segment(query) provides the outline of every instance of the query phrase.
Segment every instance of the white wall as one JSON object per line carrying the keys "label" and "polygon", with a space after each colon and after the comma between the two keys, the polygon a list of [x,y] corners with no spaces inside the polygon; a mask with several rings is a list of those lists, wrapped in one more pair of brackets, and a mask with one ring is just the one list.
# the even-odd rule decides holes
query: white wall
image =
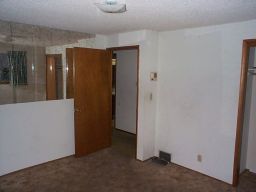
{"label": "white wall", "polygon": [[136,134],[136,120],[137,98],[137,62],[138,50],[122,50],[120,51],[115,51],[117,56],[116,73],[116,101],[115,128],[131,133]]}
{"label": "white wall", "polygon": [[[116,34],[111,35],[106,37],[106,47],[113,47],[135,45],[140,45],[139,56],[139,82],[138,115],[137,145],[137,159],[141,160],[145,160],[153,156],[154,156],[155,137],[156,105],[156,82],[150,80],[150,72],[157,71],[157,59],[158,37],[158,33],[153,31],[144,30],[138,31]],[[150,100],[151,93],[153,96],[152,100]]]}
{"label": "white wall", "polygon": [[[245,114],[249,120],[248,125],[248,130],[244,125],[244,129],[247,130],[247,134],[246,131],[243,138],[243,143],[247,142],[247,146],[246,144],[244,145],[248,147],[246,152],[244,155],[242,152],[242,160],[246,154],[246,167],[244,167],[250,170],[250,171],[256,173],[256,123],[256,76],[249,76],[248,83],[248,87],[247,88],[248,93],[251,93],[251,97],[249,101],[247,102],[246,103],[248,107],[247,110],[250,112],[247,114]],[[256,49],[254,48],[250,50],[250,53],[249,66],[256,66]]]}
{"label": "white wall", "polygon": [[[256,38],[256,20],[253,21],[190,29],[163,32],[159,33],[159,75],[157,103],[158,101],[157,114],[156,139],[156,146],[155,155],[160,150],[172,153],[172,160],[173,162],[232,184],[235,140],[239,87],[242,45],[242,39]],[[202,162],[197,161],[197,154],[202,154]]]}
{"label": "white wall", "polygon": [[37,102],[2,105],[0,107],[0,172],[0,176],[11,172],[42,163],[74,154],[74,129],[73,106],[73,100],[57,100],[55,101],[45,101]]}
{"label": "white wall", "polygon": [[[242,39],[256,38],[256,20],[246,22],[174,31],[168,31],[159,33],[146,30],[103,36],[98,36],[94,39],[89,39],[86,47],[101,48],[134,45],[140,45],[139,74],[139,91],[137,159],[144,160],[158,154],[160,150],[172,153],[173,162],[230,183],[232,182],[233,164],[239,85],[242,43]],[[67,117],[73,117],[73,105],[63,103],[57,106],[38,103],[28,103],[26,104],[17,104],[13,106],[0,106],[0,120],[1,124],[0,143],[0,153],[8,153],[4,150],[9,142],[3,135],[2,130],[8,131],[12,134],[13,127],[21,127],[34,131],[31,127],[39,127],[41,132],[48,125],[54,124],[58,127],[64,127],[73,129],[73,121]],[[49,141],[50,154],[42,154],[37,147],[42,145],[32,145],[36,138],[41,143],[43,139],[55,137],[50,128],[41,134],[36,133],[26,136],[23,131],[17,129],[22,137],[28,137],[30,143],[24,140],[18,141],[18,145],[25,141],[25,145],[40,152],[31,162],[27,162],[26,155],[29,151],[23,148],[17,152],[19,160],[11,160],[15,166],[7,169],[10,171],[64,156],[64,151],[55,148],[51,149],[53,145]],[[62,110],[67,111],[56,119],[65,119],[65,125],[54,119],[48,117]],[[150,72],[158,72],[158,81],[150,81]],[[72,144],[65,155],[74,154],[73,139],[66,143]],[[31,123],[23,121],[31,115],[35,118]],[[197,161],[197,154],[201,154],[203,159],[201,163]],[[1,160],[1,168],[5,166],[7,159]],[[55,123],[45,121],[42,116],[49,118]],[[65,142],[72,138],[67,138],[64,133]],[[16,120],[18,111],[21,117]],[[13,122],[5,119],[10,116]],[[27,105],[28,107],[19,107],[19,105]],[[56,155],[60,150],[63,154]],[[7,171],[1,169],[2,174]],[[50,108],[54,113],[48,112]],[[42,139],[40,135],[47,136]],[[151,93],[153,97],[151,101],[150,97]],[[8,154],[8,158],[14,154]],[[52,101],[57,103],[63,101]],[[25,109],[26,113],[21,113]],[[64,146],[60,144],[55,146]],[[39,108],[40,110],[34,114]]]}

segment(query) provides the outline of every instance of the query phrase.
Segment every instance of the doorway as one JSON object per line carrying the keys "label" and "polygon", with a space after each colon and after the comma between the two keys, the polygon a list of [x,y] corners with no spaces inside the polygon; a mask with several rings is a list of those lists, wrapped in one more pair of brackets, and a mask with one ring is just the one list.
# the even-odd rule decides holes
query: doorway
{"label": "doorway", "polygon": [[139,66],[139,46],[129,46],[127,47],[121,47],[109,48],[112,54],[112,148],[123,154],[125,154],[127,157],[136,158],[137,140],[137,130],[138,108],[138,88]]}
{"label": "doorway", "polygon": [[240,82],[239,99],[238,107],[237,128],[236,133],[235,152],[234,157],[233,180],[233,186],[237,186],[239,182],[239,178],[241,174],[245,171],[249,172],[250,171],[256,173],[255,163],[250,163],[256,161],[256,152],[255,148],[256,134],[256,98],[256,58],[255,60],[256,52],[256,39],[251,39],[249,40],[244,40],[243,43],[242,55],[241,72]]}

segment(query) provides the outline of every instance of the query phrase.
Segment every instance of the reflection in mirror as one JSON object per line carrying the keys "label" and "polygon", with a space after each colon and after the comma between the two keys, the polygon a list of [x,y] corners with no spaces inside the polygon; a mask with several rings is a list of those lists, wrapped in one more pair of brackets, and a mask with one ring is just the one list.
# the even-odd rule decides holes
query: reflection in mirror
{"label": "reflection in mirror", "polygon": [[46,55],[46,96],[47,100],[50,100],[63,99],[63,74],[62,59],[62,55],[60,54],[50,54]]}
{"label": "reflection in mirror", "polygon": [[38,26],[23,24],[8,22],[0,20],[0,105],[4,104],[50,100],[61,99],[66,98],[66,67],[66,48],[72,48],[75,46],[87,47],[87,40],[94,37],[94,35],[83,33],[61,30]]}
{"label": "reflection in mirror", "polygon": [[74,98],[73,81],[73,49],[71,48],[67,48],[66,51],[66,60],[67,64],[66,62],[67,79],[66,86],[67,84],[66,97],[67,99]]}
{"label": "reflection in mirror", "polygon": [[0,83],[3,84],[9,84],[10,80],[10,72],[8,60],[8,54],[6,53],[0,53]]}

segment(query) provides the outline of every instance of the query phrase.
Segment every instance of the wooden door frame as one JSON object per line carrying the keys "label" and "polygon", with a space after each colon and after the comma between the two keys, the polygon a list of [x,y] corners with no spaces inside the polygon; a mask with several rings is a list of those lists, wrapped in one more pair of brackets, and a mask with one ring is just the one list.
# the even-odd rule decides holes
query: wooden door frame
{"label": "wooden door frame", "polygon": [[241,150],[242,138],[243,128],[244,116],[245,102],[246,94],[247,78],[248,68],[249,56],[250,48],[256,46],[256,39],[245,39],[247,40],[243,40],[242,55],[241,67],[240,78],[240,82],[239,97],[238,106],[237,125],[236,129],[235,150],[234,156],[233,175],[233,180],[232,184],[235,188],[238,184],[240,172],[240,168]]}
{"label": "wooden door frame", "polygon": [[[137,88],[136,105],[136,144],[135,159],[137,159],[137,151],[138,135],[138,114],[139,98],[139,60],[140,50],[139,45],[131,45],[133,46],[128,46],[112,47],[106,49],[112,52],[111,53],[113,56],[113,52],[116,51],[133,50],[137,50],[137,76],[136,74],[137,82]],[[112,83],[111,86],[112,88]]]}

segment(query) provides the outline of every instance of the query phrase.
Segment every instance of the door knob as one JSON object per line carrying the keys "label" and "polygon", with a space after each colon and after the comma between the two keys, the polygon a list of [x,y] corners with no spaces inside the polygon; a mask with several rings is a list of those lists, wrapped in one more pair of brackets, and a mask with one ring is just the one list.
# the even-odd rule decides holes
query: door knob
{"label": "door knob", "polygon": [[73,110],[76,112],[81,112],[81,110],[76,108]]}

